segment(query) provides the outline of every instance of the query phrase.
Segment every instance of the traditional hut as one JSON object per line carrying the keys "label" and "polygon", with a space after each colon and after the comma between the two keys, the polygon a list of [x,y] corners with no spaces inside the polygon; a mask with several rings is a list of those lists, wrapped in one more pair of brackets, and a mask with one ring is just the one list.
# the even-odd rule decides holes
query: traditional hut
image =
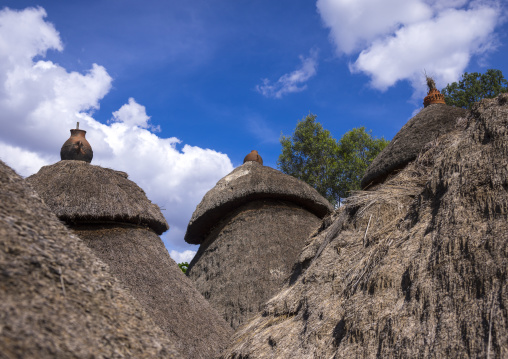
{"label": "traditional hut", "polygon": [[444,101],[444,96],[436,89],[434,81],[428,77],[429,94],[424,99],[424,107],[419,113],[409,120],[395,136],[385,149],[376,157],[370,165],[361,181],[361,187],[365,189],[383,181],[390,175],[400,170],[416,158],[425,145],[442,135],[451,131],[455,128],[458,119],[466,116],[466,109],[446,105]]}
{"label": "traditional hut", "polygon": [[200,244],[200,248],[191,263],[187,273],[201,292],[234,329],[250,316],[258,312],[263,302],[276,292],[287,277],[307,237],[319,227],[322,218],[333,210],[329,202],[310,186],[295,178],[263,165],[261,157],[254,151],[246,157],[245,162],[219,181],[216,186],[207,193],[193,214],[184,239],[189,243]]}
{"label": "traditional hut", "polygon": [[217,354],[227,343],[232,330],[227,324],[197,291],[171,258],[159,236],[168,229],[167,222],[162,215],[158,206],[150,202],[142,189],[129,179],[126,173],[93,165],[83,160],[63,160],[55,164],[43,167],[37,174],[30,176],[27,180],[55,214],[71,228],[93,251],[96,255],[109,265],[111,272],[124,283],[131,292],[140,302],[156,323],[177,346],[178,351],[187,358],[210,358]]}
{"label": "traditional hut", "polygon": [[62,224],[21,177],[0,160],[0,358],[7,358],[176,358],[182,358],[171,342],[140,305],[108,271],[107,266],[100,260],[74,235]]}
{"label": "traditional hut", "polygon": [[424,148],[420,156],[396,174],[371,190],[354,193],[302,252],[297,263],[305,269],[265,304],[262,311],[236,331],[231,346],[221,358],[508,358],[508,191],[508,95],[504,94],[495,99],[481,100],[458,126],[457,131],[449,132]]}

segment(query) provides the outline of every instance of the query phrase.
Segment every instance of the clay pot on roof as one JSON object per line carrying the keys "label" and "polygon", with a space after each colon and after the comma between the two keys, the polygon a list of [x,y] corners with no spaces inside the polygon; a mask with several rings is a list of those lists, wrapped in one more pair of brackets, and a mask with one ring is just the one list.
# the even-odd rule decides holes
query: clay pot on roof
{"label": "clay pot on roof", "polygon": [[173,342],[178,343],[178,351],[189,358],[210,358],[217,354],[227,342],[231,333],[231,329],[202,296],[197,291],[189,280],[170,257],[159,235],[166,231],[169,227],[158,206],[150,201],[143,190],[128,178],[126,173],[92,165],[83,161],[61,161],[53,165],[42,167],[38,173],[26,179],[35,189],[52,211],[88,245],[98,257],[108,264],[112,273],[119,278],[139,301],[157,324]]}
{"label": "clay pot on roof", "polygon": [[184,239],[189,243],[201,245],[187,272],[198,289],[234,329],[248,318],[259,311],[262,304],[276,292],[287,277],[303,246],[305,240],[320,224],[322,218],[334,209],[329,202],[310,186],[303,182],[269,167],[263,166],[257,161],[247,161],[219,181],[216,186],[207,193],[193,214]]}
{"label": "clay pot on roof", "polygon": [[61,160],[75,160],[84,161],[90,163],[93,157],[93,151],[89,143],[85,137],[86,131],[79,129],[79,122],[77,122],[76,129],[70,129],[71,136],[63,145],[60,152]]}

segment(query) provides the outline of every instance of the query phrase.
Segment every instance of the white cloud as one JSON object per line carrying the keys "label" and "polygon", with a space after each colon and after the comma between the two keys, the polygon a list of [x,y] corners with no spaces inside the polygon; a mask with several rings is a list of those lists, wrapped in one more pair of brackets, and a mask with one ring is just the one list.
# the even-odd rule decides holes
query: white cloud
{"label": "white cloud", "polygon": [[469,0],[391,0],[384,1],[368,0],[350,1],[346,0],[317,0],[317,8],[326,26],[330,28],[331,37],[335,43],[338,54],[350,54],[359,53],[358,58],[350,66],[351,72],[363,72],[371,77],[371,85],[376,89],[385,90],[400,80],[410,80],[419,96],[425,90],[424,70],[434,76],[438,86],[443,86],[450,82],[457,81],[474,55],[480,55],[495,49],[495,29],[501,20],[501,6],[498,0],[473,1]]}
{"label": "white cloud", "polygon": [[[99,102],[110,90],[112,80],[104,67],[95,64],[86,74],[71,72],[53,62],[33,59],[51,50],[62,50],[59,36],[53,26],[44,20],[46,14],[42,8],[20,11],[0,10],[0,105],[0,158],[24,176],[34,173],[43,165],[54,163],[59,159],[60,147],[69,136],[69,129],[75,128],[76,121],[80,121],[80,128],[87,131],[86,136],[92,146],[94,153],[93,164],[125,171],[129,177],[144,189],[149,199],[164,209],[163,213],[171,227],[170,232],[163,237],[167,245],[181,250],[190,247],[182,241],[187,224],[193,211],[206,192],[222,177],[234,169],[228,156],[212,150],[186,145],[179,149],[181,141],[176,138],[161,138],[149,130],[154,129],[144,107],[131,98],[117,111],[113,112],[111,124],[103,124],[92,118],[92,110],[99,108]],[[17,42],[10,41],[10,34],[16,34]]]}
{"label": "white cloud", "polygon": [[302,63],[300,68],[290,73],[285,74],[278,79],[278,81],[272,84],[269,79],[263,79],[263,85],[256,85],[256,90],[266,97],[280,98],[284,95],[289,93],[300,92],[306,89],[307,85],[303,84],[316,74],[317,64],[317,51],[312,50],[309,57],[299,56]]}
{"label": "white cloud", "polygon": [[349,54],[363,47],[372,41],[380,37],[391,33],[403,24],[409,24],[428,19],[432,16],[432,11],[429,5],[420,0],[353,0],[317,0],[317,8],[326,26],[331,29],[331,36],[337,47],[337,52]]}
{"label": "white cloud", "polygon": [[177,263],[181,263],[184,262],[190,263],[191,261],[194,257],[196,253],[196,251],[188,250],[182,251],[184,252],[179,252],[175,250],[171,250],[170,253],[171,258]]}
{"label": "white cloud", "polygon": [[113,112],[112,122],[121,122],[129,126],[137,126],[142,128],[160,131],[160,126],[155,127],[148,124],[150,117],[146,113],[146,108],[135,101],[134,98],[129,98],[128,103],[123,105],[118,111]]}

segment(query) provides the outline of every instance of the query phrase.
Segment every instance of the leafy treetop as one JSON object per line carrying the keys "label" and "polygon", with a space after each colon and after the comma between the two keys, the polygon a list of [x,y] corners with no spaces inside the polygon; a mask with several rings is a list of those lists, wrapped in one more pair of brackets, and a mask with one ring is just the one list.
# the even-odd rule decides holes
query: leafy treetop
{"label": "leafy treetop", "polygon": [[470,109],[473,104],[484,98],[492,98],[502,93],[508,92],[508,82],[503,75],[501,70],[489,69],[483,74],[474,72],[472,73],[464,73],[458,83],[454,82],[446,86],[441,92],[444,95],[446,104],[463,108]]}
{"label": "leafy treetop", "polygon": [[366,131],[364,127],[355,128],[344,134],[340,141],[335,140],[328,130],[324,129],[320,123],[316,121],[316,115],[310,114],[305,118],[300,120],[291,136],[281,136],[282,152],[278,158],[277,165],[282,172],[295,177],[309,184],[331,203],[336,206],[340,203],[341,198],[347,197],[351,191],[360,189],[360,182],[367,167],[381,150],[389,143],[385,139],[372,138],[371,131]]}

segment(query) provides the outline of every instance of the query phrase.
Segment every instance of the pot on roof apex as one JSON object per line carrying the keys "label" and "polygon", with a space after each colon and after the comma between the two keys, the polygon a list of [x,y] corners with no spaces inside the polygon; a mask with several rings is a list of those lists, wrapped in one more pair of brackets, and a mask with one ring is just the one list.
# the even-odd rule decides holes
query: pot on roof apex
{"label": "pot on roof apex", "polygon": [[426,107],[432,104],[446,104],[445,101],[444,97],[436,87],[435,82],[431,77],[426,77],[428,89],[429,89],[428,95],[424,98],[424,107]]}
{"label": "pot on roof apex", "polygon": [[243,163],[247,162],[248,161],[254,161],[259,163],[262,165],[263,165],[263,161],[261,157],[256,150],[252,150],[250,153],[245,156]]}
{"label": "pot on roof apex", "polygon": [[60,152],[61,160],[73,160],[84,161],[90,163],[93,157],[93,151],[89,143],[85,137],[86,131],[79,129],[79,122],[77,122],[76,129],[70,129],[71,136],[63,145]]}

